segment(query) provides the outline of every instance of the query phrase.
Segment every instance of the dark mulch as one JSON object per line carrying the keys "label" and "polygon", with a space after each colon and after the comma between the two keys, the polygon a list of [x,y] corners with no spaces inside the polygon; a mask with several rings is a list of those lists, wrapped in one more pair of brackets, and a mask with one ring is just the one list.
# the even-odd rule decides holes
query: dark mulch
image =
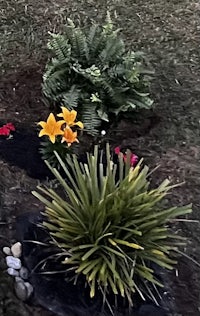
{"label": "dark mulch", "polygon": [[[199,220],[200,166],[200,65],[199,45],[200,25],[200,4],[194,0],[151,0],[147,2],[140,0],[133,1],[127,0],[122,1],[106,0],[97,1],[87,0],[50,1],[44,0],[40,1],[24,0],[17,2],[13,0],[6,1],[0,0],[0,30],[2,35],[0,39],[0,45],[2,49],[0,59],[1,70],[0,83],[0,122],[14,122],[18,129],[22,131],[26,140],[40,119],[46,119],[48,111],[42,100],[41,87],[42,74],[47,56],[45,48],[48,36],[47,31],[59,30],[68,16],[77,20],[81,19],[83,25],[88,22],[88,17],[100,21],[104,18],[108,8],[116,19],[116,24],[123,28],[123,35],[129,46],[144,51],[155,70],[155,78],[152,84],[152,95],[155,100],[155,114],[144,127],[141,122],[136,128],[136,122],[122,122],[110,130],[107,135],[113,146],[120,144],[125,147],[130,147],[135,153],[145,157],[145,161],[152,167],[160,165],[153,178],[155,185],[168,176],[173,182],[183,181],[187,182],[183,186],[173,192],[168,199],[170,204],[180,204],[193,202],[194,211],[189,219]],[[31,193],[38,181],[29,177],[22,167],[11,166],[11,158],[5,156],[5,149],[0,145],[1,160],[0,165],[0,228],[1,246],[9,243],[13,240],[15,216],[29,210],[39,210],[41,206]],[[200,316],[200,278],[199,267],[189,260],[183,257],[178,264],[179,278],[176,277],[174,271],[169,277],[169,290],[173,297],[173,303],[177,315],[188,316]],[[13,294],[11,280],[1,273],[1,296],[0,315],[12,315],[13,309],[21,315],[41,315],[46,316],[51,314],[46,311],[28,306],[18,301]],[[188,256],[200,262],[200,226],[198,222],[189,221],[177,224],[177,228],[190,239],[185,250]],[[22,146],[21,151],[22,155],[27,155],[27,150]],[[29,162],[34,157],[28,157]]]}

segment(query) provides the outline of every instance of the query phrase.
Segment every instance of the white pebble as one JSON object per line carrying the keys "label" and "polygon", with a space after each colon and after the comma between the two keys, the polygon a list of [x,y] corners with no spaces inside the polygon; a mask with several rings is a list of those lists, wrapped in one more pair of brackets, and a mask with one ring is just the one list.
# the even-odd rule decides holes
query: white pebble
{"label": "white pebble", "polygon": [[16,270],[12,268],[8,268],[7,271],[8,274],[12,276],[18,277],[19,276],[19,272]]}
{"label": "white pebble", "polygon": [[19,272],[19,276],[23,279],[26,279],[24,280],[28,279],[28,275],[29,275],[28,269],[22,266]]}
{"label": "white pebble", "polygon": [[105,136],[106,135],[106,131],[104,130],[102,130],[101,133],[102,136]]}
{"label": "white pebble", "polygon": [[9,268],[12,268],[17,270],[21,269],[21,260],[18,258],[16,258],[12,256],[7,256],[6,259],[6,263]]}
{"label": "white pebble", "polygon": [[16,242],[18,243],[13,244],[11,248],[12,255],[17,258],[20,258],[22,253],[22,246],[20,242]]}
{"label": "white pebble", "polygon": [[27,298],[29,298],[33,292],[33,286],[28,282],[23,283],[25,284],[27,291]]}
{"label": "white pebble", "polygon": [[9,256],[11,255],[11,251],[9,247],[3,247],[3,248],[4,255],[5,253],[8,257]]}

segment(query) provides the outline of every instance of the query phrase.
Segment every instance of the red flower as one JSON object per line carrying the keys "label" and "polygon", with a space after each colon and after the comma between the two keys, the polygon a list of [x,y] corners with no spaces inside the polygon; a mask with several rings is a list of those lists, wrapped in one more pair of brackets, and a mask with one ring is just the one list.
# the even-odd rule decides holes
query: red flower
{"label": "red flower", "polygon": [[[133,166],[136,164],[138,160],[138,156],[134,155],[136,154],[131,153],[130,162],[132,167]],[[116,146],[114,150],[115,154],[119,155],[121,153],[123,154],[123,158],[126,163],[127,156],[125,155],[127,154],[124,154],[120,151],[120,147],[118,146],[117,148]]]}
{"label": "red flower", "polygon": [[1,127],[0,128],[0,135],[7,136],[9,136],[11,131],[15,131],[15,127],[12,123],[8,123],[6,124]]}
{"label": "red flower", "polygon": [[12,123],[7,123],[5,126],[11,131],[15,131],[16,130],[15,127]]}
{"label": "red flower", "polygon": [[114,150],[115,154],[119,155],[120,153],[120,147],[118,146],[117,148],[116,146]]}
{"label": "red flower", "polygon": [[0,128],[0,135],[9,136],[10,132],[10,130],[5,126],[1,127]]}
{"label": "red flower", "polygon": [[[138,159],[138,158],[135,154],[131,153],[130,161],[131,165],[132,166],[133,166],[137,163]],[[125,163],[126,161],[126,155],[123,156]]]}

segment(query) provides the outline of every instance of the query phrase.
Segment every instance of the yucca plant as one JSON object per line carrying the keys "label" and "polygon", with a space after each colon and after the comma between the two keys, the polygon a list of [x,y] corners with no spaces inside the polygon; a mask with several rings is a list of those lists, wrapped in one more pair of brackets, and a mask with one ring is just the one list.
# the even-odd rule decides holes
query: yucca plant
{"label": "yucca plant", "polygon": [[143,108],[147,109],[151,108],[153,102],[149,97],[149,79],[152,72],[145,69],[144,55],[140,52],[128,51],[124,42],[119,34],[119,30],[115,30],[109,14],[105,25],[101,26],[94,24],[89,29],[78,27],[69,19],[64,34],[51,34],[52,39],[48,42],[48,47],[52,53],[53,57],[47,64],[45,72],[43,76],[43,85],[42,85],[44,96],[48,99],[51,106],[57,111],[60,105],[63,105],[69,109],[76,107],[80,118],[83,122],[87,131],[92,134],[97,134],[102,121],[109,121],[111,117],[116,116],[123,112],[127,112]]}
{"label": "yucca plant", "polygon": [[[39,192],[34,191],[33,194],[46,205],[44,227],[48,229],[60,252],[67,253],[66,258],[63,263],[66,267],[66,280],[70,271],[74,270],[75,281],[79,275],[84,276],[90,288],[90,296],[94,298],[96,291],[100,290],[106,298],[110,293],[127,298],[131,304],[133,299],[133,293],[138,292],[143,299],[147,295],[152,295],[151,286],[162,286],[161,282],[155,277],[154,265],[171,270],[176,262],[171,255],[176,252],[178,246],[183,243],[180,237],[170,231],[168,222],[180,215],[184,215],[191,212],[191,205],[166,209],[162,205],[161,201],[174,186],[170,186],[167,179],[154,189],[149,189],[149,168],[140,161],[135,168],[131,167],[130,158],[130,152],[124,162],[123,154],[119,154],[119,165],[114,164],[110,152],[109,146],[107,144],[106,155],[106,166],[102,161],[98,148],[96,146],[93,154],[87,154],[87,164],[80,163],[75,155],[67,158],[67,164],[55,153],[60,164],[66,174],[67,182],[56,169],[47,164],[67,194],[68,199],[64,199],[51,189],[44,187],[38,187]],[[70,166],[70,172],[66,166]]]}

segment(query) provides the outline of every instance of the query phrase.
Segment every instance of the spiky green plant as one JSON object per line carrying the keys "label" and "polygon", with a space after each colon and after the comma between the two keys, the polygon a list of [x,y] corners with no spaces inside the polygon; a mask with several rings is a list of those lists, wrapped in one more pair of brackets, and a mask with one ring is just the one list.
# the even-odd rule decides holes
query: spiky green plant
{"label": "spiky green plant", "polygon": [[166,209],[160,203],[172,187],[167,179],[154,189],[149,189],[149,170],[147,166],[142,167],[141,161],[134,169],[130,164],[130,154],[128,154],[126,162],[122,159],[124,155],[120,154],[118,167],[112,160],[109,147],[107,145],[106,156],[106,169],[99,157],[98,147],[95,147],[94,154],[87,154],[87,164],[79,163],[76,156],[68,157],[67,164],[71,169],[67,170],[65,162],[56,154],[60,164],[66,174],[68,181],[66,182],[55,168],[49,167],[67,194],[68,200],[64,199],[51,189],[38,187],[40,192],[32,192],[36,197],[46,205],[44,226],[47,228],[61,251],[65,251],[69,254],[63,262],[66,266],[66,271],[74,267],[76,275],[84,275],[87,282],[90,287],[90,296],[94,296],[99,288],[105,295],[109,293],[118,294],[132,302],[132,295],[136,290],[143,297],[147,291],[152,292],[147,284],[163,286],[155,276],[152,263],[167,269],[172,269],[175,263],[170,254],[175,251],[181,243],[179,237],[171,232],[168,226],[169,220],[191,212],[191,205]]}
{"label": "spiky green plant", "polygon": [[87,130],[92,134],[97,134],[102,121],[109,121],[111,116],[117,116],[123,112],[127,112],[142,108],[148,109],[151,108],[153,102],[149,97],[149,80],[151,72],[145,69],[144,55],[140,52],[127,51],[125,44],[119,35],[119,30],[115,30],[112,22],[108,14],[107,20],[105,25],[101,26],[95,24],[91,26],[89,30],[78,27],[69,19],[64,34],[51,34],[52,38],[48,44],[48,48],[51,50],[54,57],[47,63],[45,72],[43,76],[43,93],[49,101],[51,105],[57,109],[60,105],[70,108],[77,108],[80,118],[83,122]]}

